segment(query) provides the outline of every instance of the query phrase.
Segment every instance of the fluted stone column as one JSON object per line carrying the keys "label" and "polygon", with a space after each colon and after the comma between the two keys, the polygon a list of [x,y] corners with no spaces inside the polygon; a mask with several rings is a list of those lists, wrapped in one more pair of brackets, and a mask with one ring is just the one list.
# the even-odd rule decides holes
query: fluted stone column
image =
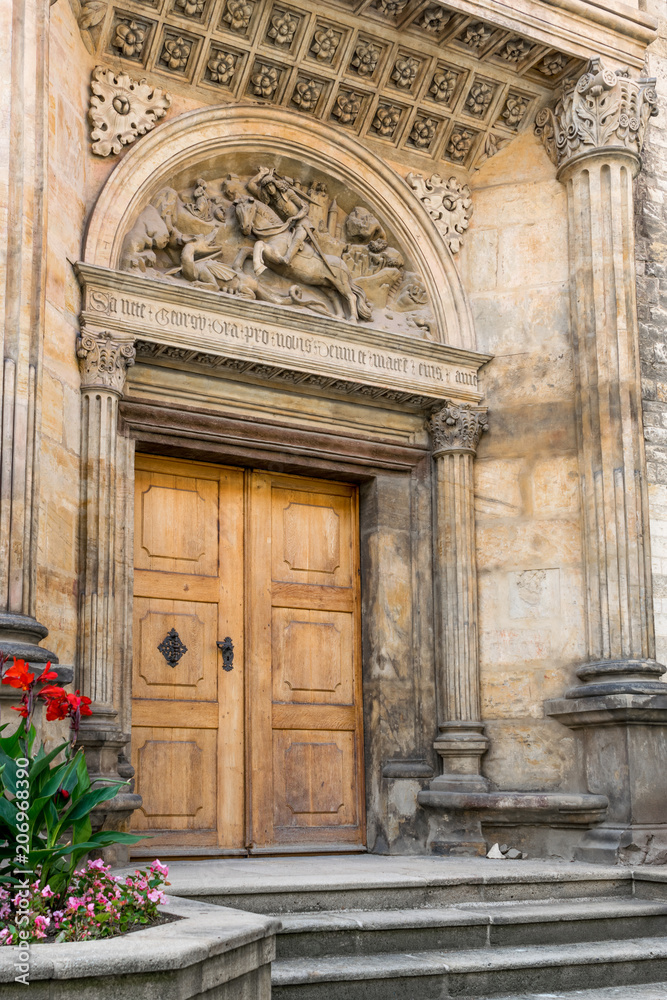
{"label": "fluted stone column", "polygon": [[585,592],[588,657],[576,672],[582,683],[567,691],[564,698],[546,703],[547,714],[584,733],[589,790],[606,794],[611,802],[604,831],[588,835],[583,851],[590,859],[613,860],[634,842],[667,841],[667,781],[660,758],[664,754],[667,718],[667,689],[660,679],[666,668],[655,661],[648,505],[644,447],[635,280],[633,181],[641,166],[640,155],[645,125],[657,109],[653,80],[634,80],[594,59],[581,79],[563,94],[554,111],[541,111],[536,126],[567,190],[572,330],[576,378],[576,407],[584,547]]}
{"label": "fluted stone column", "polygon": [[39,449],[42,346],[44,329],[46,189],[48,117],[48,0],[19,0],[2,6],[0,25],[7,57],[0,62],[0,79],[4,108],[0,121],[0,234],[0,337],[3,365],[0,375],[0,649],[36,663],[58,658],[37,644],[48,635],[48,628],[36,620],[36,574],[39,501],[38,453]]}
{"label": "fluted stone column", "polygon": [[438,673],[438,734],[434,747],[442,759],[442,772],[430,786],[442,790],[485,791],[489,785],[480,773],[480,760],[488,745],[481,721],[478,645],[477,582],[475,540],[473,463],[479,439],[487,426],[487,410],[449,403],[431,416],[428,426],[432,438],[435,484],[435,574],[438,629],[437,653]]}
{"label": "fluted stone column", "polygon": [[[478,645],[477,581],[475,539],[473,463],[479,439],[487,426],[487,410],[448,402],[433,414],[427,424],[432,440],[435,487],[435,553],[434,576],[437,614],[436,639],[438,731],[434,746],[442,761],[441,772],[419,796],[419,804],[438,807],[443,793],[479,793],[488,790],[488,783],[480,772],[481,758],[488,746],[481,718]],[[469,820],[458,816],[454,830],[447,821],[440,822],[436,849],[448,853],[483,853],[484,844],[478,819]]]}
{"label": "fluted stone column", "polygon": [[[117,593],[116,588],[117,534],[123,528],[119,521],[118,470],[118,402],[122,395],[128,367],[134,364],[135,350],[132,339],[123,340],[103,332],[88,332],[83,330],[77,342],[77,355],[80,363],[82,405],[81,442],[80,572],[76,684],[93,702],[93,715],[82,721],[79,739],[86,749],[91,776],[118,780],[120,766],[123,777],[132,776],[122,755],[130,737],[122,731],[118,718],[119,665],[121,661],[116,624]],[[124,791],[102,807],[97,816],[97,825],[115,828],[123,825],[141,801],[139,796]],[[124,861],[121,853],[112,861]]]}

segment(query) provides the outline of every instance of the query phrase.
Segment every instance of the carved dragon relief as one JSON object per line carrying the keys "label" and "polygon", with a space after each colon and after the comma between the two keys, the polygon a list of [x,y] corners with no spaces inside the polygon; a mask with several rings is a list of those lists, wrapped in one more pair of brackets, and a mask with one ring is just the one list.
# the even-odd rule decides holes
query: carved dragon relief
{"label": "carved dragon relief", "polygon": [[367,206],[360,204],[349,190],[331,197],[325,177],[304,181],[278,173],[277,167],[262,165],[252,175],[228,174],[221,178],[196,177],[188,188],[165,187],[152,198],[122,242],[120,269],[174,282],[193,284],[208,291],[259,300],[355,322],[367,322],[376,328],[427,338],[436,336],[425,281],[410,264],[403,250],[391,245],[391,235]]}

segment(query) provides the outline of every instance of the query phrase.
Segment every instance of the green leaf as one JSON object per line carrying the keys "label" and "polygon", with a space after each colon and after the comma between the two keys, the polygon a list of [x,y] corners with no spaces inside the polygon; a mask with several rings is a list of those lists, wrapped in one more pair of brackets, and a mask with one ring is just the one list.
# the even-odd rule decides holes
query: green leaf
{"label": "green leaf", "polygon": [[12,830],[15,830],[16,826],[16,809],[13,803],[11,803],[4,797],[0,797],[0,819],[7,823]]}
{"label": "green leaf", "polygon": [[69,745],[66,741],[48,753],[44,753],[44,745],[42,744],[35,759],[30,769],[30,776],[31,784],[36,780],[49,765],[53,759],[57,756]]}
{"label": "green leaf", "polygon": [[62,817],[69,822],[77,820],[89,814],[95,806],[114,797],[117,791],[124,786],[125,782],[97,788],[85,793],[71,809]]}

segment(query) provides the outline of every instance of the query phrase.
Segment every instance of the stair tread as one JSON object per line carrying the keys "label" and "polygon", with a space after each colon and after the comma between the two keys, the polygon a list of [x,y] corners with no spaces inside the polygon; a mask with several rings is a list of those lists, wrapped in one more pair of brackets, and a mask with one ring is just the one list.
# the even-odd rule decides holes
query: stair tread
{"label": "stair tread", "polygon": [[501,997],[486,998],[489,1000],[667,1000],[667,981],[648,984],[620,986],[562,992],[542,992],[538,993],[505,995]]}
{"label": "stair tread", "polygon": [[393,953],[356,956],[281,959],[274,961],[272,969],[272,985],[280,986],[333,981],[342,981],[422,976],[455,973],[482,972],[550,966],[603,964],[628,961],[639,962],[657,958],[667,959],[667,937],[647,937],[621,940],[611,940],[558,945],[535,945],[523,947],[486,948],[454,952],[440,951],[421,951],[417,953]]}
{"label": "stair tread", "polygon": [[346,910],[307,912],[281,915],[282,934],[290,934],[359,930],[369,931],[442,926],[528,923],[609,919],[667,914],[667,902],[659,900],[613,897],[561,899],[488,903],[462,903],[449,906],[377,910]]}

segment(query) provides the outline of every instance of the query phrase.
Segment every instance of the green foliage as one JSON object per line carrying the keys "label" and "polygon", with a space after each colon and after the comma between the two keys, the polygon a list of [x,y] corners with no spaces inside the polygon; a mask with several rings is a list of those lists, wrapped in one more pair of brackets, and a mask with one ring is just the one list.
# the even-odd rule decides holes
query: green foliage
{"label": "green foliage", "polygon": [[[7,725],[0,727],[0,799],[0,882],[15,882],[17,870],[40,871],[40,885],[49,885],[57,895],[66,889],[80,860],[88,853],[116,843],[132,844],[140,840],[139,836],[113,831],[92,832],[91,813],[96,806],[111,799],[127,783],[115,782],[92,788],[83,748],[73,751],[68,741],[47,752],[42,742],[34,757],[35,728],[22,717],[18,729],[12,735],[4,735]],[[20,765],[27,759],[27,768]]]}

